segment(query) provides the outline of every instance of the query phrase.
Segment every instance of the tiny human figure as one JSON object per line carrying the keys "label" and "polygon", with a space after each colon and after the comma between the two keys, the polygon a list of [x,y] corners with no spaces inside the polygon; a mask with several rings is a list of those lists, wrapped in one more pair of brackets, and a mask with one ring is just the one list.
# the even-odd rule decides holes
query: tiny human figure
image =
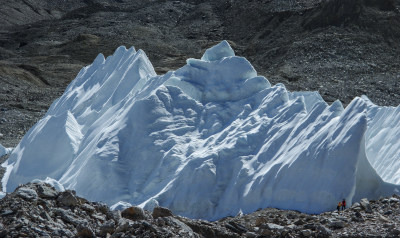
{"label": "tiny human figure", "polygon": [[345,199],[343,199],[342,204],[342,210],[345,210],[346,206],[346,202]]}
{"label": "tiny human figure", "polygon": [[342,204],[340,201],[337,206],[338,213],[340,213],[340,210],[342,206]]}

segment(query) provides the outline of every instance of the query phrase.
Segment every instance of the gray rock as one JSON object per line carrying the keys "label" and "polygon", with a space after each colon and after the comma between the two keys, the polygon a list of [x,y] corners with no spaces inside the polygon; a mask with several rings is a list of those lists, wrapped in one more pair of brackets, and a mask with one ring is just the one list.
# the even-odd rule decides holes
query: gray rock
{"label": "gray rock", "polygon": [[108,208],[107,204],[101,203],[97,203],[96,206],[96,210],[97,210],[102,213],[105,214],[107,214],[109,212],[109,208]]}
{"label": "gray rock", "polygon": [[130,219],[134,221],[138,220],[142,220],[146,219],[146,217],[143,209],[139,207],[129,207],[121,212],[121,215],[122,217]]}
{"label": "gray rock", "polygon": [[303,225],[306,223],[301,219],[299,219],[293,223],[298,226]]}
{"label": "gray rock", "polygon": [[166,223],[170,224],[175,227],[176,227],[182,231],[184,235],[185,234],[188,236],[182,235],[185,237],[190,237],[194,236],[194,232],[193,232],[192,228],[187,225],[179,220],[173,217],[163,217],[164,220],[166,220]]}
{"label": "gray rock", "polygon": [[50,216],[46,211],[42,211],[40,214],[40,218],[41,217],[46,220],[49,221],[53,221],[53,220]]}
{"label": "gray rock", "polygon": [[394,229],[392,229],[389,233],[390,235],[398,237],[399,235],[400,237],[400,229],[396,228]]}
{"label": "gray rock", "polygon": [[105,217],[107,216],[101,213],[95,213],[91,215],[91,217],[97,220],[101,223],[102,223],[106,222],[107,218]]}
{"label": "gray rock", "polygon": [[275,234],[273,233],[274,232],[268,229],[260,229],[258,233],[259,233],[259,235],[263,236],[270,237]]}
{"label": "gray rock", "polygon": [[113,234],[116,229],[115,225],[115,221],[113,220],[109,220],[104,223],[104,224],[100,226],[100,231],[99,235],[104,237],[108,234]]}
{"label": "gray rock", "polygon": [[351,219],[353,221],[359,222],[363,222],[365,221],[362,215],[359,211],[357,211],[354,213],[354,217],[353,215]]}
{"label": "gray rock", "polygon": [[58,202],[65,206],[75,206],[79,204],[79,202],[75,195],[74,196],[73,192],[67,190],[67,191],[61,193],[57,199]]}
{"label": "gray rock", "polygon": [[361,199],[360,203],[361,207],[366,211],[364,212],[371,213],[372,213],[372,208],[368,200],[369,199],[364,198],[362,199]]}
{"label": "gray rock", "polygon": [[243,235],[247,238],[256,238],[257,236],[257,234],[253,232],[248,232],[250,231],[247,232]]}
{"label": "gray rock", "polygon": [[310,230],[302,230],[301,233],[304,237],[310,237],[312,235],[312,231]]}
{"label": "gray rock", "polygon": [[96,210],[94,207],[86,203],[85,203],[80,206],[82,210],[83,210],[90,214],[93,214]]}
{"label": "gray rock", "polygon": [[391,220],[384,216],[380,214],[378,214],[378,217],[381,222],[383,222],[387,223],[391,222]]}
{"label": "gray rock", "polygon": [[289,219],[295,219],[299,216],[297,214],[289,213],[289,215],[288,213],[286,217]]}
{"label": "gray rock", "polygon": [[326,227],[322,225],[318,225],[320,226],[317,226],[317,237],[324,238],[326,238],[332,236],[332,231]]}
{"label": "gray rock", "polygon": [[[156,226],[154,226],[147,221],[144,220],[143,219],[138,227],[142,226],[143,227],[147,230],[151,231],[152,232],[157,232],[157,229],[154,227]],[[182,234],[185,234],[185,230],[180,230],[180,232],[184,237],[190,237],[186,235],[184,235]]]}
{"label": "gray rock", "polygon": [[74,234],[70,231],[66,229],[57,229],[53,231],[50,235],[53,237],[74,237]]}
{"label": "gray rock", "polygon": [[389,229],[394,229],[395,228],[395,224],[391,223],[387,223],[383,224],[383,227]]}
{"label": "gray rock", "polygon": [[109,211],[107,214],[107,218],[110,219],[114,220],[115,223],[118,224],[119,220],[122,218],[121,211],[117,210],[112,210],[114,211]]}
{"label": "gray rock", "polygon": [[233,221],[231,221],[227,224],[229,224],[235,228],[237,230],[239,231],[237,233],[241,234],[247,232],[247,228],[240,224]]}
{"label": "gray rock", "polygon": [[38,195],[36,191],[30,188],[25,187],[21,187],[16,191],[16,195],[26,200],[36,200],[38,199]]}
{"label": "gray rock", "polygon": [[57,198],[58,194],[58,192],[51,186],[45,183],[38,183],[37,186],[37,190],[39,197],[44,198]]}
{"label": "gray rock", "polygon": [[240,231],[241,230],[239,230],[230,224],[228,223],[229,224],[225,224],[225,227],[231,231],[236,233],[241,234]]}
{"label": "gray rock", "polygon": [[263,224],[267,223],[267,220],[263,217],[258,217],[255,221],[255,226],[258,227],[259,227]]}
{"label": "gray rock", "polygon": [[304,229],[313,230],[313,231],[317,229],[317,224],[313,223],[307,223],[309,224],[305,224],[303,227]]}
{"label": "gray rock", "polygon": [[167,208],[163,207],[155,207],[153,210],[153,211],[152,215],[154,219],[159,218],[157,217],[162,217],[173,216],[173,215],[172,211]]}
{"label": "gray rock", "polygon": [[67,210],[60,208],[55,208],[53,211],[55,215],[56,215],[60,216],[62,220],[68,223],[72,224],[76,226],[79,225],[83,225],[87,223],[87,222],[79,218],[69,210]]}
{"label": "gray rock", "polygon": [[126,232],[130,227],[131,225],[132,227],[133,223],[131,220],[125,218],[121,218],[118,223],[118,225],[115,231],[115,233],[124,232]]}
{"label": "gray rock", "polygon": [[268,223],[262,228],[266,228],[270,230],[283,230],[284,228],[283,226],[272,223]]}
{"label": "gray rock", "polygon": [[81,224],[79,225],[78,225],[76,229],[77,229],[77,235],[75,236],[79,237],[92,238],[96,237],[93,231],[90,227],[89,227]]}
{"label": "gray rock", "polygon": [[330,228],[335,229],[340,229],[344,228],[346,224],[345,223],[344,221],[337,220],[332,222],[329,225]]}
{"label": "gray rock", "polygon": [[385,211],[384,214],[385,215],[389,215],[393,214],[393,211],[391,210],[387,210],[389,211]]}
{"label": "gray rock", "polygon": [[387,198],[383,199],[380,201],[384,204],[385,204],[389,203],[389,199],[385,199]]}
{"label": "gray rock", "polygon": [[15,211],[8,209],[7,209],[3,211],[2,212],[0,215],[1,216],[9,216],[15,214]]}
{"label": "gray rock", "polygon": [[400,200],[398,198],[392,197],[389,199],[390,204],[391,203],[398,203]]}

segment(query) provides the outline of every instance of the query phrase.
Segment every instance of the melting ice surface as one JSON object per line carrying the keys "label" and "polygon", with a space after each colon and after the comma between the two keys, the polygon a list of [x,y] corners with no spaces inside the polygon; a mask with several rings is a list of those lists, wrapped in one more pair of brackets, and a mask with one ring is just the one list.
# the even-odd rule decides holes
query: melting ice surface
{"label": "melting ice surface", "polygon": [[106,59],[100,54],[91,65],[83,68],[61,97],[54,102],[46,114],[24,137],[3,166],[8,168],[2,182],[5,191],[13,191],[18,184],[38,179],[50,182],[61,188],[75,189],[78,194],[92,200],[103,201],[116,208],[125,206],[129,203],[149,209],[157,205],[168,207],[176,214],[194,218],[213,220],[241,212],[248,213],[266,207],[297,210],[309,213],[318,213],[334,209],[339,200],[346,198],[350,204],[364,197],[373,198],[398,192],[400,180],[400,108],[377,107],[366,98],[356,98],[344,109],[339,100],[328,106],[317,92],[288,92],[282,84],[271,86],[266,78],[258,75],[246,58],[236,56],[227,42],[223,41],[205,52],[201,59],[189,59],[183,68],[158,76],[143,51],[121,47],[111,56]]}

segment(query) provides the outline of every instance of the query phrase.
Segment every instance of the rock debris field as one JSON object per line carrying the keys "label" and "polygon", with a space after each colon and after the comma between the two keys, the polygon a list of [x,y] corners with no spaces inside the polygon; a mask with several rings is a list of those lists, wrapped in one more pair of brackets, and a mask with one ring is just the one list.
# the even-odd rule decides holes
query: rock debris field
{"label": "rock debris field", "polygon": [[248,215],[239,214],[235,217],[229,217],[216,221],[194,220],[175,215],[167,208],[157,207],[152,211],[144,210],[138,207],[131,207],[121,211],[111,211],[109,207],[101,203],[92,202],[77,196],[74,191],[68,190],[60,192],[46,183],[30,183],[19,187],[0,201],[0,237],[125,237],[246,237],[250,238],[257,237],[374,237],[399,237],[400,233],[399,219],[400,215],[399,207],[400,201],[398,195],[373,201],[364,199],[339,213],[335,211],[314,215],[303,214],[296,211],[285,211],[272,208],[263,209]]}

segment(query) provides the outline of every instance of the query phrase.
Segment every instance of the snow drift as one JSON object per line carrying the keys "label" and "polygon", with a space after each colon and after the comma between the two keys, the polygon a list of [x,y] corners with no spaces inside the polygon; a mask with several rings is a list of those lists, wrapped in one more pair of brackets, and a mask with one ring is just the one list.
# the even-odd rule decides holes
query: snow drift
{"label": "snow drift", "polygon": [[282,84],[271,86],[266,78],[258,75],[246,58],[236,57],[228,42],[224,41],[205,52],[201,59],[189,59],[183,68],[158,76],[143,51],[121,47],[111,56],[106,59],[100,54],[90,66],[83,68],[61,97],[53,103],[44,118],[29,130],[3,166],[8,169],[2,181],[4,190],[12,191],[18,184],[40,179],[68,188],[89,199],[105,202],[116,207],[129,203],[150,209],[158,205],[168,207],[176,214],[212,220],[241,212],[248,213],[267,206],[316,213],[334,209],[339,200],[346,198],[350,204],[364,197],[373,198],[398,192],[400,177],[399,147],[400,117],[399,108],[383,108],[375,106],[366,98],[356,98],[344,109],[339,100],[328,106],[317,92],[288,92]]}

